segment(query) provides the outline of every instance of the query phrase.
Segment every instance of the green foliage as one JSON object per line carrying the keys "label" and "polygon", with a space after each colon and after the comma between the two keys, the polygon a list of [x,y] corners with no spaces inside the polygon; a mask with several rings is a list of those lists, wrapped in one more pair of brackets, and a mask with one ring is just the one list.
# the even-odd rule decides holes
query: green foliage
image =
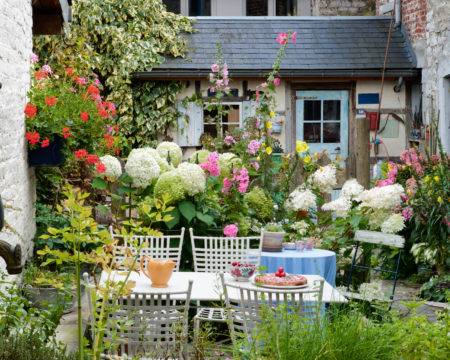
{"label": "green foliage", "polygon": [[443,302],[450,296],[448,287],[450,283],[450,275],[447,274],[441,277],[434,278],[423,284],[420,290],[420,297],[426,300],[438,302]]}
{"label": "green foliage", "polygon": [[[129,140],[130,146],[137,147],[156,140],[156,132],[163,132],[176,120],[176,113],[173,109],[176,94],[181,90],[181,84],[174,82],[157,83],[153,82],[135,85],[131,84],[131,73],[142,71],[150,71],[164,61],[163,55],[183,56],[185,45],[185,38],[178,35],[182,32],[192,32],[192,21],[182,16],[167,12],[161,0],[136,0],[131,2],[127,0],[91,0],[85,1],[77,0],[72,3],[73,17],[67,37],[69,43],[79,38],[84,45],[84,53],[78,49],[78,54],[72,54],[75,61],[89,65],[105,86],[109,100],[117,104],[118,124],[123,131],[124,136]],[[34,46],[37,52],[51,63],[63,52],[72,50],[64,46],[60,38],[41,36],[35,38]]]}
{"label": "green foliage", "polygon": [[64,347],[60,345],[59,346],[51,342],[44,341],[40,338],[38,333],[28,331],[23,333],[16,333],[8,336],[0,335],[0,360],[47,360],[51,359],[64,360],[76,360],[78,356],[74,353],[67,355]]}
{"label": "green foliage", "polygon": [[274,205],[272,199],[265,194],[263,189],[259,188],[260,187],[255,187],[248,193],[243,197],[246,203],[254,216],[260,220],[264,222],[272,220],[274,209]]}

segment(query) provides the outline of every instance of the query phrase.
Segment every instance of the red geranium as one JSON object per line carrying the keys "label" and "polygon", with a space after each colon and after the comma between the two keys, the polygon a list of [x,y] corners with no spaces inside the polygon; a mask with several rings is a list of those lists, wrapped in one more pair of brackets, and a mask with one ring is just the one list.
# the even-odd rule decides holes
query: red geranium
{"label": "red geranium", "polygon": [[36,106],[31,104],[27,104],[25,109],[24,112],[28,117],[28,118],[32,118],[36,113],[37,112],[37,108]]}
{"label": "red geranium", "polygon": [[35,132],[28,132],[25,134],[26,138],[29,142],[29,144],[34,145],[38,143],[39,143],[40,139],[40,135],[39,133],[34,131]]}
{"label": "red geranium", "polygon": [[81,119],[85,122],[88,120],[89,116],[87,111],[85,111],[81,113]]}
{"label": "red geranium", "polygon": [[106,167],[102,162],[98,162],[96,167],[96,171],[100,173],[104,173],[106,171]]}
{"label": "red geranium", "polygon": [[63,130],[63,135],[65,139],[66,139],[71,136],[72,136],[72,133],[68,130],[70,130],[69,127],[65,127]]}
{"label": "red geranium", "polygon": [[88,162],[94,164],[98,162],[99,160],[98,156],[93,154],[92,154],[88,156],[87,159]]}
{"label": "red geranium", "polygon": [[73,69],[71,68],[66,68],[65,71],[69,76],[73,75]]}
{"label": "red geranium", "polygon": [[41,146],[42,148],[47,147],[49,146],[50,142],[48,138],[47,137],[42,141]]}
{"label": "red geranium", "polygon": [[87,158],[88,154],[88,152],[84,149],[80,149],[75,151],[75,158],[82,160],[85,160]]}
{"label": "red geranium", "polygon": [[54,106],[55,105],[57,100],[54,96],[49,96],[51,97],[46,97],[45,99],[45,103],[50,106]]}

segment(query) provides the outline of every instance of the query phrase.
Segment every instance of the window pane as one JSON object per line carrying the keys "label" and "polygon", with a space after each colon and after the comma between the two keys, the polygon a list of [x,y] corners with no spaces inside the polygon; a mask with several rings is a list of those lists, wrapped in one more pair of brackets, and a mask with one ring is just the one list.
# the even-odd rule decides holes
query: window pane
{"label": "window pane", "polygon": [[321,143],[320,138],[321,124],[319,123],[304,123],[304,141],[308,142],[309,143]]}
{"label": "window pane", "polygon": [[321,120],[321,101],[319,100],[304,100],[304,120],[308,121],[309,120]]}
{"label": "window pane", "polygon": [[324,100],[323,105],[323,119],[326,120],[340,120],[340,109],[341,101],[339,100]]}
{"label": "window pane", "polygon": [[224,124],[223,126],[222,124],[222,129],[223,133],[222,134],[230,133],[230,135],[233,131],[235,129],[239,128],[239,124]]}
{"label": "window pane", "polygon": [[276,0],[276,16],[296,16],[297,14],[297,0]]}
{"label": "window pane", "polygon": [[323,123],[323,143],[339,143],[340,141],[340,123]]}
{"label": "window pane", "polygon": [[179,14],[181,13],[180,4],[180,0],[163,0],[163,2],[166,7],[167,11]]}
{"label": "window pane", "polygon": [[189,16],[211,16],[211,0],[189,0]]}
{"label": "window pane", "polygon": [[239,106],[237,105],[232,105],[229,110],[228,108],[228,113],[223,119],[223,123],[235,123],[239,124]]}
{"label": "window pane", "polygon": [[213,137],[217,137],[217,131],[216,124],[205,124],[204,127],[204,133],[208,134]]}
{"label": "window pane", "polygon": [[268,0],[246,0],[246,15],[249,16],[268,16]]}

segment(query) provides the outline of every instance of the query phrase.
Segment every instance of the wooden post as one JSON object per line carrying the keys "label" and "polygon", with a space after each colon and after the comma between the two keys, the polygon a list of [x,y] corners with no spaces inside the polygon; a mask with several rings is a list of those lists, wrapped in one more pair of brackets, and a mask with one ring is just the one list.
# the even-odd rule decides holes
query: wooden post
{"label": "wooden post", "polygon": [[364,188],[368,189],[370,185],[370,120],[367,118],[357,118],[356,121],[356,176],[358,181]]}

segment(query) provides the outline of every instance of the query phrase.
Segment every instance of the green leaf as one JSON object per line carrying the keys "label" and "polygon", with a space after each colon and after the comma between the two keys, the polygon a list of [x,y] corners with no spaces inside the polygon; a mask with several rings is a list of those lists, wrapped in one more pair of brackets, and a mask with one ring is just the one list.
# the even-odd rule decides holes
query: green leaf
{"label": "green leaf", "polygon": [[107,185],[107,182],[103,179],[99,177],[95,177],[92,183],[92,187],[94,188],[101,189],[106,189]]}
{"label": "green leaf", "polygon": [[106,206],[102,205],[97,205],[97,208],[103,212],[105,213],[109,213],[110,212],[108,208]]}
{"label": "green leaf", "polygon": [[117,200],[122,200],[122,196],[112,193],[110,195],[112,199]]}
{"label": "green leaf", "polygon": [[168,213],[171,217],[172,215],[172,220],[166,222],[166,227],[167,225],[168,229],[172,229],[174,227],[179,223],[180,219],[180,213],[178,209],[174,208],[173,210]]}
{"label": "green leaf", "polygon": [[122,194],[133,192],[135,189],[131,187],[120,187],[118,190],[118,194],[120,195],[124,195]]}
{"label": "green leaf", "polygon": [[213,217],[207,214],[204,214],[200,212],[197,212],[196,215],[197,218],[209,226],[213,225],[214,224],[214,220]]}
{"label": "green leaf", "polygon": [[190,201],[184,201],[180,203],[178,207],[181,213],[187,220],[189,223],[196,215],[196,209],[194,204]]}

